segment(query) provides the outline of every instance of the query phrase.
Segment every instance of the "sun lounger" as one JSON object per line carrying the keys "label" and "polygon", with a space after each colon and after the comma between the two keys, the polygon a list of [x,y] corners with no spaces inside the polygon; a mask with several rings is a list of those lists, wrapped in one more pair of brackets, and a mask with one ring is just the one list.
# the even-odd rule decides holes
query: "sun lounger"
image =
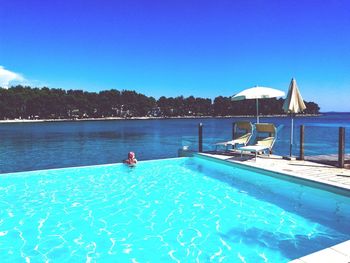
{"label": "sun lounger", "polygon": [[251,145],[240,147],[237,149],[241,151],[241,157],[243,154],[243,152],[251,152],[255,153],[255,161],[256,159],[258,154],[267,152],[269,156],[272,152],[272,149],[274,145],[276,138],[276,128],[274,124],[266,123],[260,123],[255,125],[255,129],[257,134],[256,141],[255,145]]}
{"label": "sun lounger", "polygon": [[251,122],[243,121],[239,121],[241,122],[236,122],[234,126],[234,132],[235,138],[232,140],[227,141],[223,142],[219,142],[215,144],[216,148],[216,152],[218,147],[218,146],[222,146],[226,147],[226,151],[227,151],[229,146],[231,146],[234,148],[238,145],[247,145],[252,135],[253,126]]}

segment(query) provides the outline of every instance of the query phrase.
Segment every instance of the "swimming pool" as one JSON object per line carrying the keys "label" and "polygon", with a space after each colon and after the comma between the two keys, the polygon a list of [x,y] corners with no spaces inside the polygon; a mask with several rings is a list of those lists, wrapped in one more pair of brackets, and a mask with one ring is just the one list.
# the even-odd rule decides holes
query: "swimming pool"
{"label": "swimming pool", "polygon": [[0,248],[1,262],[14,262],[22,259],[28,262],[42,262],[48,260],[55,262],[235,262],[285,262],[349,239],[350,198],[286,181],[235,166],[229,166],[193,157],[140,162],[136,167],[132,168],[119,164],[59,169],[6,174],[0,175]]}

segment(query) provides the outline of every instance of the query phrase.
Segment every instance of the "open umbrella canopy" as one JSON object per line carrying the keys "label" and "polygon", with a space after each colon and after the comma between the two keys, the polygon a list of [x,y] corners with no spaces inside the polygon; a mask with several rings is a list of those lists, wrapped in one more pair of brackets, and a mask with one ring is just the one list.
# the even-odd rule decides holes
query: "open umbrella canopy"
{"label": "open umbrella canopy", "polygon": [[232,102],[233,101],[238,101],[248,99],[255,99],[256,101],[257,119],[257,123],[259,123],[259,116],[258,99],[275,98],[284,96],[285,94],[284,92],[276,89],[265,87],[256,86],[256,87],[246,89],[239,93],[231,97]]}
{"label": "open umbrella canopy", "polygon": [[249,88],[233,96],[232,95],[232,100],[235,101],[243,100],[248,99],[259,99],[270,98],[281,97],[285,95],[286,94],[282,91],[276,89],[265,87],[256,86],[256,87]]}
{"label": "open umbrella canopy", "polygon": [[290,84],[287,96],[283,105],[283,108],[284,112],[294,114],[302,112],[306,107],[298,88],[297,84],[295,79],[293,78]]}

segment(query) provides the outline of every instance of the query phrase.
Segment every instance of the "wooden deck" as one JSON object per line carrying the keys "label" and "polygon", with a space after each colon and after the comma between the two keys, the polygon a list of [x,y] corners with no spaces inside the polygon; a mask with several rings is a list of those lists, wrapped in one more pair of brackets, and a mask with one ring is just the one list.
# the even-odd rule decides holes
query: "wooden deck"
{"label": "wooden deck", "polygon": [[[325,164],[333,166],[338,166],[338,155],[336,154],[330,154],[328,155],[323,155],[309,156],[305,156],[305,160],[313,162]],[[349,169],[350,169],[350,154],[345,154],[345,163],[344,168]]]}

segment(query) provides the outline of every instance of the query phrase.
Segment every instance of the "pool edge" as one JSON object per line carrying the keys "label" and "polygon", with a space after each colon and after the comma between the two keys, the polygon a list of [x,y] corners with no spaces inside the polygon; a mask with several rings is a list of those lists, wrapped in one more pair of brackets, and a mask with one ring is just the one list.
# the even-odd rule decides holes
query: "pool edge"
{"label": "pool edge", "polygon": [[204,153],[193,153],[193,156],[196,157],[209,160],[226,165],[236,166],[253,171],[262,173],[269,176],[278,178],[297,183],[301,183],[308,186],[328,191],[345,196],[350,197],[350,188],[346,188],[345,186],[332,182],[321,180],[314,178],[307,178],[302,175],[295,173],[288,172],[253,166],[248,164],[232,160],[222,159],[217,158],[213,156],[208,155]]}
{"label": "pool edge", "polygon": [[[69,169],[75,169],[82,168],[97,167],[106,166],[106,167],[110,166],[119,165],[126,165],[122,162],[116,162],[116,163],[96,164],[87,165],[79,166],[73,166],[61,167],[44,169],[30,170],[20,171],[12,172],[0,173],[0,178],[3,176],[13,175],[17,175],[23,173],[31,173],[43,171],[51,171]],[[185,158],[191,156],[179,156],[181,157],[176,157],[162,158],[158,159],[142,160],[138,161],[138,163],[144,163],[153,161],[172,160]]]}
{"label": "pool edge", "polygon": [[304,256],[293,260],[288,262],[289,263],[320,263],[324,262],[341,263],[349,263],[350,261],[350,240],[349,240],[342,242],[335,245],[315,252]]}

